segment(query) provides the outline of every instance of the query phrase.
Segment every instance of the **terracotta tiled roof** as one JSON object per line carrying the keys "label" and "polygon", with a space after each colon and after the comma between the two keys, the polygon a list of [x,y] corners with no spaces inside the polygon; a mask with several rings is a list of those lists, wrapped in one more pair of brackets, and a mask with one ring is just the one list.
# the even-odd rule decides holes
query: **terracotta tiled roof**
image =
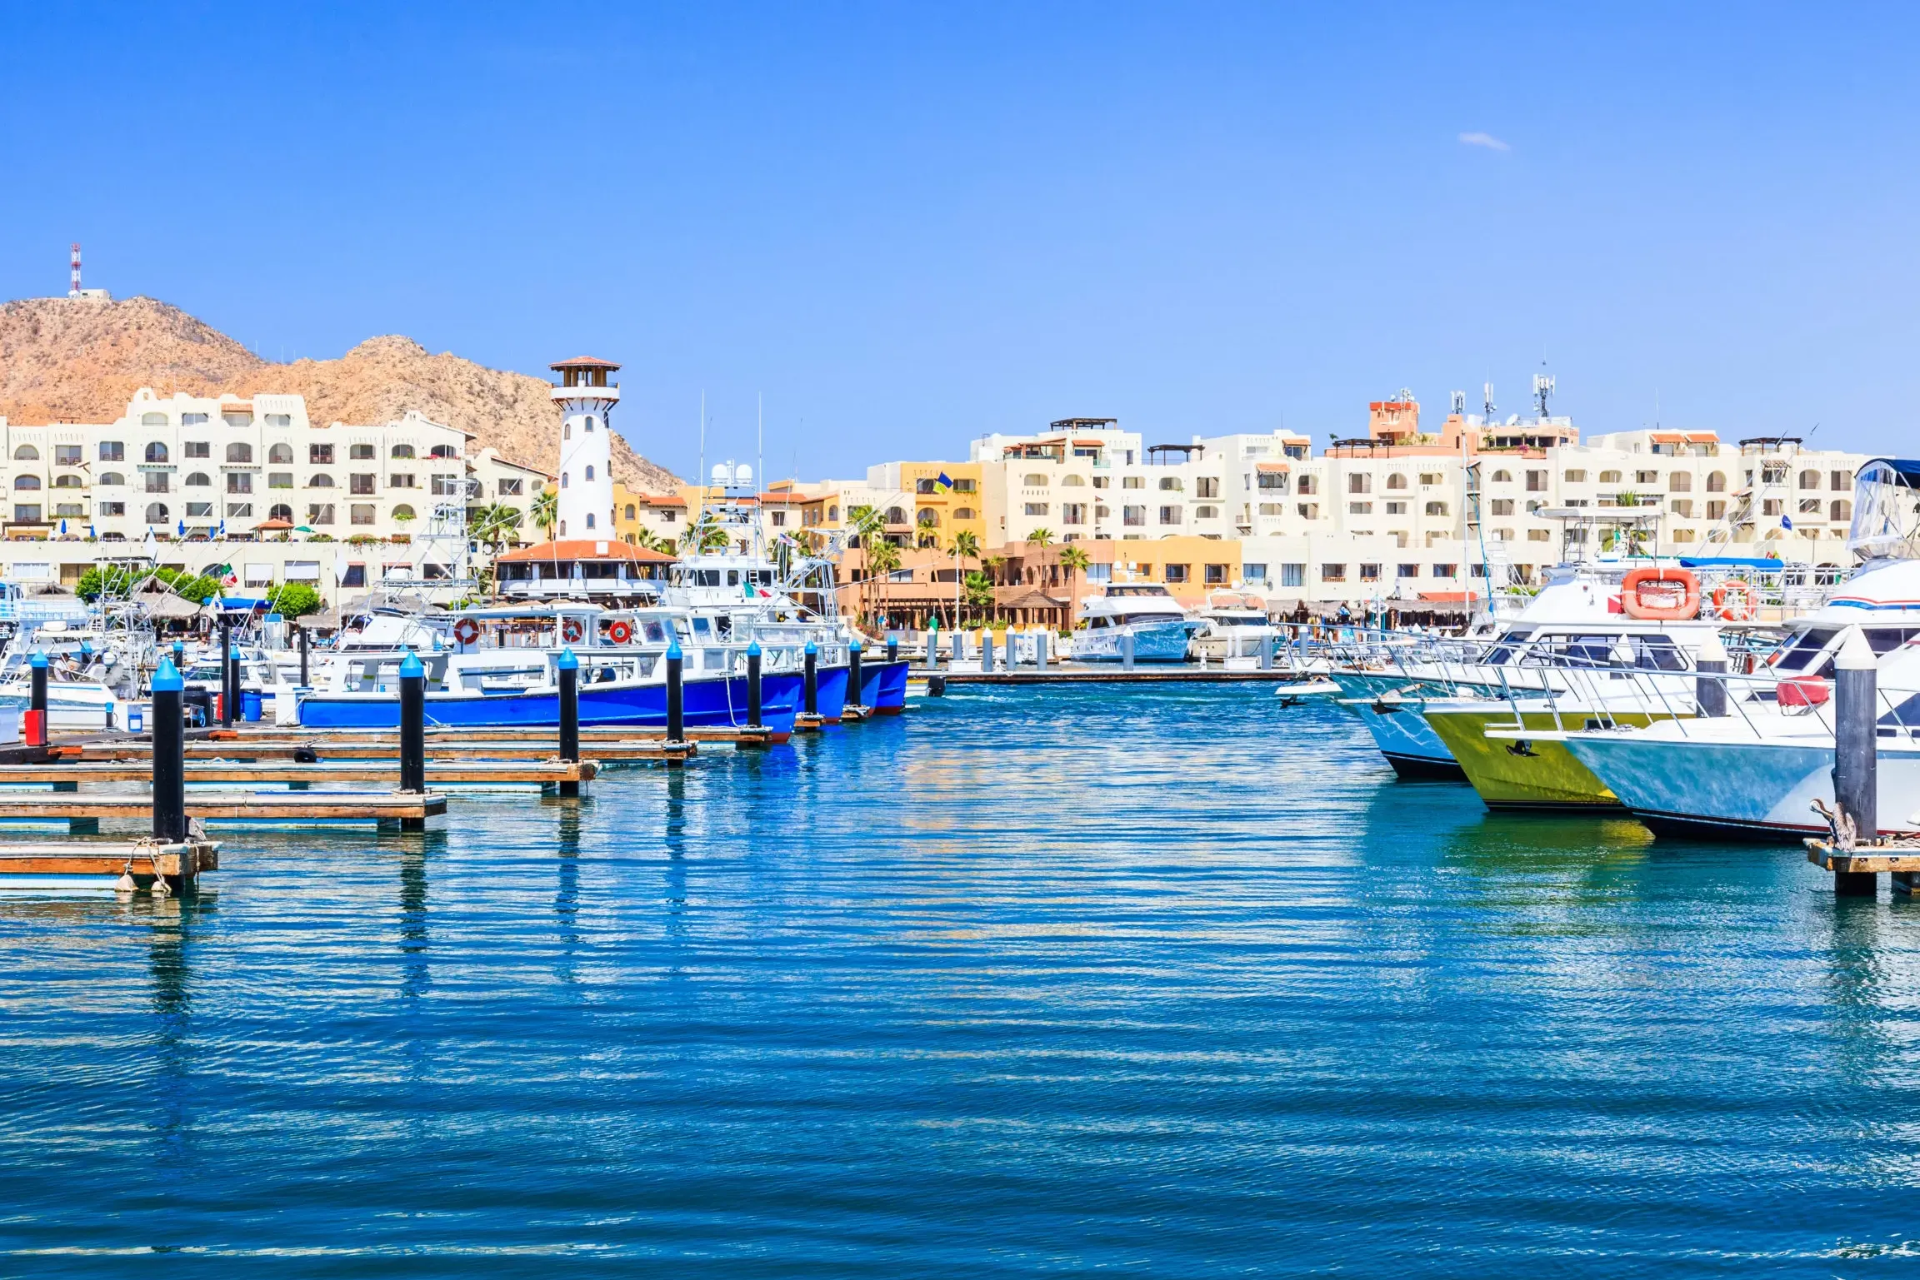
{"label": "terracotta tiled roof", "polygon": [[549,367],[557,371],[566,369],[597,368],[611,371],[620,369],[620,364],[591,356],[580,356],[554,363]]}

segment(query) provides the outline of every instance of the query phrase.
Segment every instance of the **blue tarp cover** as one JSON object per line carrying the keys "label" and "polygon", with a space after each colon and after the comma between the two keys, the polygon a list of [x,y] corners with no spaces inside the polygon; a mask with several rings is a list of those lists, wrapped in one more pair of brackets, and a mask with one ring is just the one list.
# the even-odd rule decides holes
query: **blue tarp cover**
{"label": "blue tarp cover", "polygon": [[1742,568],[1771,570],[1779,570],[1787,567],[1787,563],[1779,559],[1736,557],[1681,557],[1678,562],[1685,568]]}

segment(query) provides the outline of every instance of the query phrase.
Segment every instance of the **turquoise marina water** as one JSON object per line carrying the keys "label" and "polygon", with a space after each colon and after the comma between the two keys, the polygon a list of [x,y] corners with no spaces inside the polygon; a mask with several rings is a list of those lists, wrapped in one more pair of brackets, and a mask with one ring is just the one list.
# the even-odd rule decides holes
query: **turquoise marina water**
{"label": "turquoise marina water", "polygon": [[640,1271],[721,1276],[1033,1275],[1096,1270],[1143,1275],[1877,1275],[1916,1266],[1920,1133],[1906,1113],[1920,1078],[1920,904],[1841,902],[1795,851],[1654,843],[1632,822],[1488,815],[1465,786],[1395,782],[1359,727],[1331,708],[1278,709],[1264,688],[963,690],[912,713],[755,755],[712,750],[686,773],[614,772],[582,803],[501,797],[458,804],[452,829],[422,837],[235,835],[209,889],[191,902],[0,900],[0,1274],[597,1275]]}

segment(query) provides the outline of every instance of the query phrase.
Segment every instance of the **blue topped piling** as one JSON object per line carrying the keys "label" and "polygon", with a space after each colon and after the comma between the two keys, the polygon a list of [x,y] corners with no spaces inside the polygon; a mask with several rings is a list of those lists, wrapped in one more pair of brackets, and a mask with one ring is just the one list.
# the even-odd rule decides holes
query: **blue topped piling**
{"label": "blue topped piling", "polygon": [[[577,762],[579,758],[579,695],[578,690],[579,660],[570,647],[564,649],[556,661],[559,698],[558,731],[559,735],[559,758],[564,762]],[[563,796],[578,796],[579,784],[574,781],[564,781],[559,784],[559,793]]]}
{"label": "blue topped piling", "polygon": [[669,745],[682,744],[685,738],[684,723],[683,654],[676,634],[670,643],[666,656],[667,708],[666,740]]}
{"label": "blue topped piling", "polygon": [[856,634],[850,640],[848,648],[849,672],[849,679],[847,700],[849,705],[857,707],[863,706],[862,695],[863,676],[862,671],[862,646],[859,638]]}
{"label": "blue topped piling", "polygon": [[30,658],[30,703],[25,724],[27,745],[44,746],[48,743],[48,675],[49,661],[44,651],[36,650]]}
{"label": "blue topped piling", "polygon": [[748,715],[747,728],[762,728],[763,697],[762,692],[762,651],[756,639],[751,641],[746,651]]}
{"label": "blue topped piling", "polygon": [[163,658],[151,682],[153,728],[152,763],[152,836],[164,843],[179,843],[186,839],[188,828],[184,805],[184,722],[183,701],[184,681],[173,661]]}
{"label": "blue topped piling", "polygon": [[818,647],[813,640],[809,639],[804,648],[804,712],[809,716],[818,716]]}
{"label": "blue topped piling", "polygon": [[899,643],[897,634],[889,633],[886,644],[887,660],[890,665],[898,660],[898,651]]}
{"label": "blue topped piling", "polygon": [[399,669],[400,701],[400,787],[402,791],[419,793],[426,791],[425,778],[424,700],[425,669],[417,655],[410,648]]}

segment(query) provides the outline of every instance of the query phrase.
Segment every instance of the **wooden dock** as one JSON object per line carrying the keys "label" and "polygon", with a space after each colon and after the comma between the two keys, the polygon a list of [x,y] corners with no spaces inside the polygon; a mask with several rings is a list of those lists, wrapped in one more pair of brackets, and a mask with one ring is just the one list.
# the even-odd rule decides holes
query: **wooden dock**
{"label": "wooden dock", "polygon": [[[335,729],[263,725],[244,729],[216,729],[189,740],[230,741],[298,739],[307,740],[398,742],[397,729]],[[437,743],[479,738],[491,742],[534,742],[558,746],[557,729],[549,726],[529,727],[497,726],[468,729],[427,726],[424,732],[430,752]],[[766,743],[776,735],[767,727],[688,726],[684,731],[684,741],[754,745]],[[665,729],[639,725],[582,725],[579,729],[579,741],[665,741]]]}
{"label": "wooden dock", "polygon": [[[193,794],[187,807],[191,817],[200,822],[313,826],[374,825],[384,829],[421,830],[432,820],[445,819],[448,798],[440,792],[336,791],[272,791]],[[151,823],[153,802],[147,794],[61,792],[0,794],[0,822],[68,822],[73,832],[97,833],[101,821]]]}
{"label": "wooden dock", "polygon": [[[399,747],[396,739],[389,742],[291,738],[282,740],[260,739],[190,741],[184,745],[188,762],[252,760],[389,762],[384,778],[396,773]],[[554,760],[556,748],[529,742],[502,741],[428,742],[428,774],[437,766],[457,761],[541,762]],[[657,741],[583,743],[583,753],[600,765],[658,762],[677,763],[697,755],[697,744],[672,745]],[[131,739],[91,743],[67,749],[66,759],[78,762],[151,760],[151,744]]]}
{"label": "wooden dock", "polygon": [[1117,664],[1097,666],[1054,667],[1011,671],[946,670],[928,671],[915,668],[910,674],[911,681],[942,679],[947,687],[971,685],[1104,684],[1212,684],[1235,683],[1280,684],[1305,681],[1311,677],[1285,670],[1247,670],[1167,664],[1166,668],[1125,670]]}
{"label": "wooden dock", "polygon": [[[340,760],[303,763],[271,761],[197,760],[190,758],[183,769],[187,786],[282,783],[300,785],[393,782],[396,770],[391,763],[364,763]],[[598,775],[596,761],[565,762],[556,760],[522,762],[498,760],[430,761],[426,765],[426,779],[432,785],[540,787],[589,782]],[[144,757],[119,760],[86,761],[36,765],[0,765],[0,787],[48,785],[70,788],[84,783],[147,782],[152,776],[151,764]]]}
{"label": "wooden dock", "polygon": [[75,890],[130,891],[139,887],[164,894],[189,885],[200,873],[218,869],[220,844],[199,839],[182,843],[74,841],[0,845],[0,892]]}

